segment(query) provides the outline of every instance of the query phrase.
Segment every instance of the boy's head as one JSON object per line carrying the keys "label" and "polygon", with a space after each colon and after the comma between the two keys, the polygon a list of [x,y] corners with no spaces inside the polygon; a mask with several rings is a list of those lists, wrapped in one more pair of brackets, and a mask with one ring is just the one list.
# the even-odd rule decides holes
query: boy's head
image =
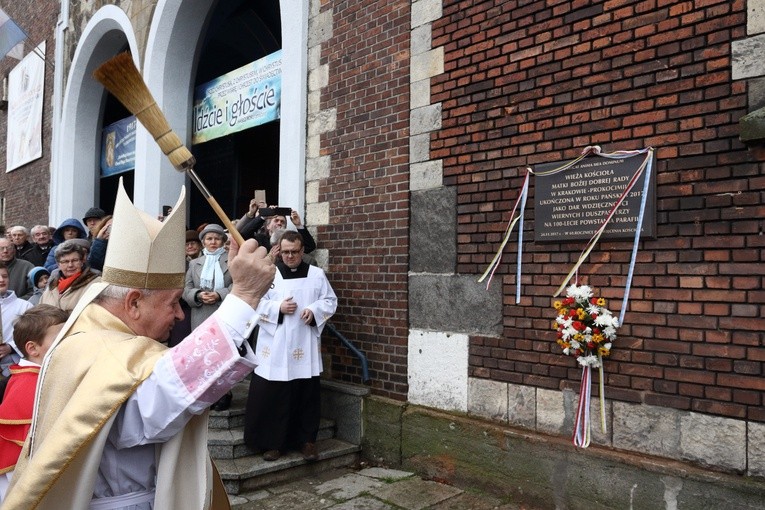
{"label": "boy's head", "polygon": [[43,267],[35,267],[30,270],[28,274],[28,278],[30,283],[34,288],[43,289],[47,283],[50,275],[49,271]]}
{"label": "boy's head", "polygon": [[56,336],[68,318],[68,313],[54,306],[42,304],[31,308],[18,318],[14,325],[14,341],[27,360],[40,364]]}
{"label": "boy's head", "polygon": [[3,295],[7,292],[9,284],[9,276],[8,267],[6,263],[0,260],[0,295]]}

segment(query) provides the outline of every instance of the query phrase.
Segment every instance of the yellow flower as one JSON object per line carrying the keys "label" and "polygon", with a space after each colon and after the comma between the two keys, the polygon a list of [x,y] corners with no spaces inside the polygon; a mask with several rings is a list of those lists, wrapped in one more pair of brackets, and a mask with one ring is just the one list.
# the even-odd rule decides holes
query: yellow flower
{"label": "yellow flower", "polygon": [[558,310],[563,306],[561,301],[555,301],[553,304],[554,309]]}
{"label": "yellow flower", "polygon": [[601,334],[595,334],[592,336],[592,340],[596,343],[601,343],[604,339],[603,335]]}
{"label": "yellow flower", "polygon": [[580,308],[578,309],[577,310],[577,315],[579,320],[582,320],[586,318],[587,317],[587,313],[584,309]]}
{"label": "yellow flower", "polygon": [[606,305],[606,301],[605,299],[601,297],[602,298],[598,298],[596,304],[598,305],[596,306],[605,307]]}
{"label": "yellow flower", "polygon": [[552,328],[553,330],[557,330],[559,328],[559,324],[555,321],[552,321]]}
{"label": "yellow flower", "polygon": [[580,342],[584,339],[584,335],[580,333],[576,333],[573,338],[578,341]]}
{"label": "yellow flower", "polygon": [[611,350],[602,346],[598,348],[598,354],[604,357],[610,356],[609,355]]}

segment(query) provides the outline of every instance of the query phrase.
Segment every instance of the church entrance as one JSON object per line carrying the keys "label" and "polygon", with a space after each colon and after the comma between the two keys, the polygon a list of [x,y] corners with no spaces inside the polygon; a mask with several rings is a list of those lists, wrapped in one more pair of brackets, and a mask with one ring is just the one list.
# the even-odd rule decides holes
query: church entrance
{"label": "church entrance", "polygon": [[[269,122],[193,145],[191,149],[197,161],[196,171],[222,208],[233,219],[244,214],[256,188],[266,190],[267,201],[275,203],[278,199],[279,171],[280,120]],[[194,84],[198,86],[280,50],[282,45],[279,1],[255,2],[243,0],[230,1],[217,3],[205,35]],[[211,222],[220,223],[212,209],[193,184],[190,189],[189,227],[194,228],[203,223]]]}

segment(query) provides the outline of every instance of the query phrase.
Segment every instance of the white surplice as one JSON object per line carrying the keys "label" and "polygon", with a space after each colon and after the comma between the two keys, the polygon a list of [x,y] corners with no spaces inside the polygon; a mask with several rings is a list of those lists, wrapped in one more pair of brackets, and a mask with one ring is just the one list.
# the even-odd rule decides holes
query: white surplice
{"label": "white surplice", "polygon": [[[323,368],[320,349],[320,336],[326,322],[332,317],[337,307],[337,298],[323,270],[310,265],[306,278],[285,278],[277,271],[273,287],[261,300],[257,310],[260,329],[257,342],[255,374],[271,381],[286,381],[309,378],[320,375]],[[281,303],[290,296],[298,306],[293,314],[283,315],[281,324],[279,323],[280,307]],[[314,312],[315,326],[306,325],[300,317],[302,311],[307,308]]]}

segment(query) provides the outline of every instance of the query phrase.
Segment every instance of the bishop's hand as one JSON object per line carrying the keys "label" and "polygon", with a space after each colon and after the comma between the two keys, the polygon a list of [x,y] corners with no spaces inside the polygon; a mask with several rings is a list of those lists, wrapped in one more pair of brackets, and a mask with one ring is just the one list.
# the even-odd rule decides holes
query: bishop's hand
{"label": "bishop's hand", "polygon": [[269,290],[274,279],[276,267],[268,256],[268,252],[253,239],[248,240],[240,248],[233,238],[229,251],[229,269],[233,282],[231,293],[248,303],[253,309],[257,307],[261,297]]}

